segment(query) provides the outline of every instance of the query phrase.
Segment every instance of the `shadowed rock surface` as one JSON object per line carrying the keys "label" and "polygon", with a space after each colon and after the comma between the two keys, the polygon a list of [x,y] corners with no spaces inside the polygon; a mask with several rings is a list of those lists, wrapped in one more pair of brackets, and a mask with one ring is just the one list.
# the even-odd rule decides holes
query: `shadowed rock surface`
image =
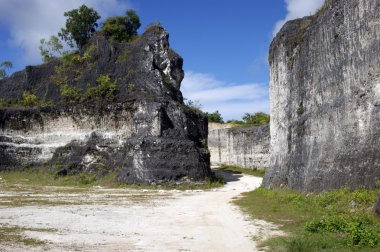
{"label": "shadowed rock surface", "polygon": [[[101,176],[113,171],[121,182],[150,184],[166,182],[171,180],[204,179],[210,176],[209,155],[207,148],[207,118],[202,114],[193,111],[184,105],[180,87],[184,74],[182,69],[183,59],[169,48],[168,32],[159,26],[151,26],[136,41],[129,43],[114,43],[99,35],[92,38],[82,51],[74,54],[74,59],[56,59],[47,64],[36,66],[29,66],[23,71],[15,73],[8,79],[0,80],[0,99],[9,106],[0,108],[0,169],[16,169],[32,165],[49,164],[62,175],[84,172]],[[43,105],[27,108],[13,105],[23,100],[24,90],[34,94]],[[100,82],[96,80],[102,76],[110,77],[108,82],[116,85],[115,92],[109,89],[99,90]],[[65,95],[62,86],[69,87],[74,95]]]}
{"label": "shadowed rock surface", "polygon": [[209,123],[208,147],[209,147],[211,157],[210,158],[212,165],[218,165],[222,164],[239,166],[246,168],[268,168],[269,164],[269,154],[270,136],[269,125],[259,126],[248,126],[236,127],[236,125],[230,124]]}
{"label": "shadowed rock surface", "polygon": [[380,195],[379,193],[375,206],[375,211],[378,216],[380,216]]}
{"label": "shadowed rock surface", "polygon": [[277,35],[271,44],[269,60],[270,64],[271,148],[270,168],[266,175],[263,182],[266,187],[274,187],[285,186],[302,191],[319,191],[348,186],[352,188],[364,187],[373,188],[380,177],[380,18],[380,2],[371,0],[329,0],[316,15],[288,22]]}

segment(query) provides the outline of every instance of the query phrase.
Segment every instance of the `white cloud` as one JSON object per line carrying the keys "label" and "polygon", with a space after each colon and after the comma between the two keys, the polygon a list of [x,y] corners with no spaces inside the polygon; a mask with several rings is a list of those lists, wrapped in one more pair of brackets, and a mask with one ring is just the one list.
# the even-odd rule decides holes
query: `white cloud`
{"label": "white cloud", "polygon": [[251,113],[262,111],[268,113],[269,107],[268,87],[265,85],[253,83],[241,84],[228,83],[217,80],[212,76],[207,74],[191,72],[186,72],[181,89],[185,98],[195,101],[199,100],[202,105],[202,110],[211,113],[217,110],[222,114],[224,120],[235,119],[241,119],[244,113],[248,112]]}
{"label": "white cloud", "polygon": [[0,0],[0,24],[8,29],[11,37],[9,42],[13,48],[22,48],[25,64],[33,64],[40,63],[41,59],[38,47],[41,38],[48,38],[52,35],[56,35],[60,29],[64,26],[65,22],[64,12],[78,7],[83,4],[93,8],[104,18],[109,16],[122,14],[131,6],[126,0],[93,0],[89,1],[83,0]]}
{"label": "white cloud", "polygon": [[277,22],[274,29],[273,34],[274,37],[277,33],[282,27],[286,22],[286,21],[314,14],[318,9],[324,2],[324,0],[285,0],[285,1],[287,8],[287,14],[285,18]]}

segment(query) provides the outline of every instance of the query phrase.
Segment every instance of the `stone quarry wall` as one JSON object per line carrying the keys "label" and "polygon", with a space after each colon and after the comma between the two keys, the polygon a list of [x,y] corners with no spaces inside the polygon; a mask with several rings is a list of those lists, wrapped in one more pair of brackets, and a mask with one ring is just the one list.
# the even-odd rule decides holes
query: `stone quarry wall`
{"label": "stone quarry wall", "polygon": [[368,0],[328,0],[323,8],[314,16],[287,22],[275,38],[270,46],[270,91],[271,123],[271,153],[270,168],[264,179],[264,185],[268,187],[286,186],[303,191],[319,191],[348,186],[352,188],[363,187],[373,188],[380,179],[380,7],[380,1]]}
{"label": "stone quarry wall", "polygon": [[265,168],[269,167],[269,147],[270,139],[269,125],[263,126],[251,126],[237,127],[232,124],[209,123],[208,126],[209,133],[208,138],[208,145],[210,152],[211,165],[219,165],[221,164],[234,165],[247,168]]}
{"label": "stone quarry wall", "polygon": [[[168,32],[159,26],[149,28],[137,41],[129,43],[112,43],[102,36],[94,37],[82,52],[76,53],[80,60],[68,63],[60,59],[38,66],[30,66],[6,79],[0,81],[0,99],[11,105],[0,107],[0,170],[9,169],[25,169],[25,167],[46,165],[59,175],[72,174],[84,172],[101,176],[113,172],[119,181],[130,183],[155,184],[181,180],[185,181],[206,179],[211,175],[207,143],[207,118],[204,114],[195,112],[184,105],[180,87],[183,77],[182,58],[169,48]],[[61,85],[67,85],[83,94],[100,84],[95,80],[102,75],[109,75],[111,83],[116,83],[117,91],[115,96],[111,101],[106,97],[84,97],[80,100],[69,100],[62,95]],[[24,90],[32,93],[46,104],[42,106],[23,107],[18,104],[12,105],[14,101],[22,99]],[[57,80],[64,80],[65,84],[53,82]]]}

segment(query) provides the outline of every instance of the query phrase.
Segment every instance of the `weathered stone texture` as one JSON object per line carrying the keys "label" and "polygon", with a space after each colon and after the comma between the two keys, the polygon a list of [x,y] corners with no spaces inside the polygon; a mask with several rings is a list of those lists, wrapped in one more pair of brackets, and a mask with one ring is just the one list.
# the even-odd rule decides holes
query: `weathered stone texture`
{"label": "weathered stone texture", "polygon": [[[92,45],[96,47],[91,53],[91,62],[68,69],[68,83],[85,93],[87,86],[97,86],[96,79],[101,74],[110,76],[112,81],[117,83],[118,93],[114,101],[98,100],[86,100],[67,104],[61,96],[58,85],[51,82],[56,73],[55,66],[60,64],[59,59],[44,65],[30,67],[0,82],[0,99],[20,99],[24,90],[30,90],[42,100],[52,101],[45,107],[26,108],[14,107],[0,108],[0,169],[17,169],[32,165],[48,164],[62,174],[74,174],[80,172],[103,175],[113,171],[121,182],[150,184],[177,180],[204,179],[210,176],[209,154],[206,146],[207,136],[207,116],[194,112],[183,104],[180,86],[183,77],[182,58],[169,48],[168,33],[161,27],[151,27],[134,43],[112,43],[101,36],[94,37],[85,49]],[[81,70],[80,75],[71,75],[74,70]]]}
{"label": "weathered stone texture", "polygon": [[368,0],[329,0],[319,13],[314,16],[287,22],[271,43],[270,55],[271,152],[270,168],[264,179],[264,185],[268,187],[286,186],[303,191],[317,191],[348,186],[352,188],[363,187],[373,188],[380,177],[380,5],[380,1]]}
{"label": "weathered stone texture", "polygon": [[227,124],[209,123],[208,147],[209,147],[212,165],[217,165],[221,164],[234,165],[247,168],[267,168],[269,165],[269,147],[270,139],[269,125],[263,126],[253,126],[237,127],[231,124]]}
{"label": "weathered stone texture", "polygon": [[375,212],[379,217],[380,215],[380,195],[379,193],[377,200],[375,204]]}

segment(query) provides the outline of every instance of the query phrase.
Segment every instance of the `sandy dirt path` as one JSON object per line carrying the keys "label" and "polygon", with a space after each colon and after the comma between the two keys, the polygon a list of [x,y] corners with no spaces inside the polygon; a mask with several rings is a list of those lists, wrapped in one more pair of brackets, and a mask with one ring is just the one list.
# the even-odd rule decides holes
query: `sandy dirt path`
{"label": "sandy dirt path", "polygon": [[22,227],[31,230],[24,230],[21,235],[31,238],[46,241],[46,245],[39,247],[28,247],[0,242],[0,251],[142,251],[257,251],[256,245],[252,237],[265,237],[278,234],[275,227],[263,221],[251,221],[230,201],[242,193],[250,191],[260,186],[262,178],[223,172],[229,182],[224,187],[208,191],[161,191],[108,189],[96,188],[83,192],[61,192],[57,189],[51,188],[45,188],[38,191],[29,192],[24,190],[10,191],[0,189],[0,202],[12,197],[18,197],[25,202],[19,206],[0,206],[0,225]]}

